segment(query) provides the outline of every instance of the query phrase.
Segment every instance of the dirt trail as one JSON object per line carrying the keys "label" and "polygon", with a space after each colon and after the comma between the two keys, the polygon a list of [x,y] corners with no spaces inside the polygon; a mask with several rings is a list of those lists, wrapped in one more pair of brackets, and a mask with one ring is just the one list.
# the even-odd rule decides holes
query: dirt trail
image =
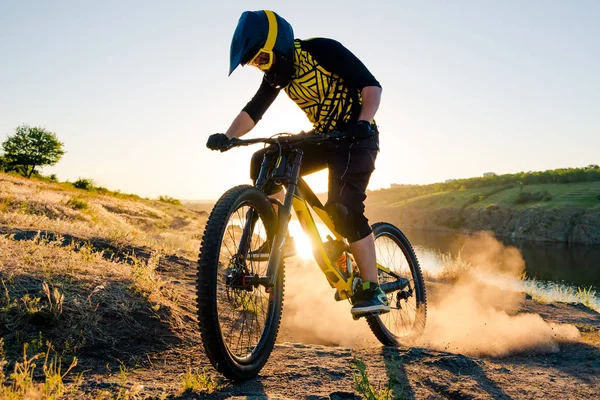
{"label": "dirt trail", "polygon": [[[281,343],[277,345],[269,361],[258,378],[241,384],[225,382],[212,394],[195,394],[179,395],[175,398],[220,398],[351,399],[361,398],[353,382],[355,358],[365,361],[371,382],[375,388],[384,389],[389,383],[396,399],[528,399],[597,398],[600,381],[600,315],[577,306],[563,305],[542,305],[529,300],[523,304],[523,311],[540,313],[553,322],[580,321],[585,323],[580,327],[584,332],[581,342],[562,346],[558,352],[543,354],[521,354],[501,358],[473,357],[421,348],[386,348],[377,346],[361,349],[294,343]],[[148,369],[133,373],[128,380],[143,387],[143,396],[157,396],[164,391],[173,393],[180,389],[182,374],[189,362],[195,365],[208,366],[200,346],[188,346],[156,355]],[[108,376],[103,374],[95,377],[100,388]],[[209,366],[210,375],[215,376]]]}
{"label": "dirt trail", "polygon": [[[548,323],[561,324],[573,324],[581,333],[581,338],[572,343],[561,343],[557,349],[535,348],[502,357],[476,357],[419,347],[386,348],[360,338],[367,330],[365,321],[355,322],[348,318],[357,330],[346,333],[364,345],[348,347],[318,344],[325,342],[320,335],[306,336],[304,332],[291,330],[290,318],[298,312],[298,303],[288,299],[284,312],[281,334],[269,361],[256,379],[239,384],[222,380],[217,390],[211,393],[181,394],[182,375],[189,365],[207,368],[207,376],[219,379],[205,357],[198,338],[191,343],[150,356],[143,369],[133,372],[128,379],[128,388],[139,386],[141,397],[159,397],[161,393],[179,393],[172,398],[322,399],[362,399],[354,382],[356,359],[364,361],[370,381],[375,389],[392,388],[392,399],[514,399],[597,398],[600,381],[600,314],[581,305],[557,304],[543,304],[530,300],[523,300],[518,309],[511,314],[533,313],[539,315]],[[89,388],[102,387],[111,379],[106,372],[88,378]],[[192,275],[188,273],[183,285],[193,291]],[[315,315],[311,323],[316,325],[322,322]],[[324,303],[337,304],[329,296]],[[347,329],[343,322],[336,321],[342,329]]]}
{"label": "dirt trail", "polygon": [[[356,360],[364,361],[371,385],[376,389],[392,388],[392,398],[405,399],[597,399],[600,386],[600,313],[580,305],[558,304],[544,304],[521,298],[516,307],[508,311],[494,301],[485,305],[511,316],[527,313],[539,315],[547,323],[573,325],[580,334],[575,340],[561,341],[554,347],[511,349],[506,356],[466,355],[455,349],[440,351],[421,345],[411,347],[385,348],[377,344],[363,321],[353,322],[348,312],[349,305],[335,302],[330,287],[310,286],[319,301],[314,303],[306,296],[299,296],[290,278],[284,308],[282,326],[278,341],[269,361],[256,379],[239,384],[222,380],[209,363],[203,352],[194,315],[196,261],[179,257],[163,257],[156,269],[164,279],[178,286],[182,294],[181,307],[185,309],[187,334],[185,341],[158,352],[148,353],[141,348],[134,354],[124,354],[122,359],[81,357],[78,369],[85,372],[81,389],[91,398],[96,398],[99,389],[115,394],[128,392],[134,398],[187,398],[316,399],[355,399],[362,398],[354,382]],[[206,370],[205,377],[219,383],[214,392],[182,393],[182,376],[189,366]],[[436,299],[444,299],[443,292],[430,287],[430,300],[432,316],[436,309]],[[307,264],[289,266],[289,278],[295,273],[307,274]],[[506,293],[501,291],[487,297],[505,299]],[[469,335],[489,334],[475,329]],[[28,240],[30,235],[25,234],[15,239]],[[122,361],[126,367],[125,371],[118,369]],[[122,248],[112,254],[124,254]],[[295,279],[296,283],[303,285],[303,280]],[[530,336],[540,334],[532,329]],[[144,255],[140,248],[135,254]]]}

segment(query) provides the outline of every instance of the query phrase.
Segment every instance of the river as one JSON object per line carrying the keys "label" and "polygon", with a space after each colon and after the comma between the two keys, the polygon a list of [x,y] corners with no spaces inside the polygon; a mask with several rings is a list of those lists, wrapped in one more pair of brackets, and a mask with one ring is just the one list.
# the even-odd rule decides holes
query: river
{"label": "river", "polygon": [[[559,283],[570,286],[592,288],[598,292],[600,288],[600,246],[549,242],[538,242],[498,238],[504,245],[516,247],[520,252],[525,262],[526,276],[541,281]],[[429,231],[407,231],[405,233],[415,248],[421,262],[441,263],[439,253],[449,253],[456,256],[468,239],[468,235],[452,233]],[[437,268],[439,265],[423,265],[423,268]]]}

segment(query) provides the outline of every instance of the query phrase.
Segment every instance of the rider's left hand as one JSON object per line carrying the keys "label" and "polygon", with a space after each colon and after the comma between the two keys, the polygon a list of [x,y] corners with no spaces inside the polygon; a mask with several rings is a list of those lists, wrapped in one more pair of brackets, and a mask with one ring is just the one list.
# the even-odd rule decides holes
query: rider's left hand
{"label": "rider's left hand", "polygon": [[365,120],[361,120],[349,125],[346,129],[346,135],[352,140],[361,140],[366,139],[375,135],[371,128],[371,123]]}
{"label": "rider's left hand", "polygon": [[222,133],[217,133],[209,136],[208,141],[207,139],[206,147],[212,150],[217,150],[224,151],[228,149],[224,148],[224,146],[228,143],[230,139],[224,134]]}

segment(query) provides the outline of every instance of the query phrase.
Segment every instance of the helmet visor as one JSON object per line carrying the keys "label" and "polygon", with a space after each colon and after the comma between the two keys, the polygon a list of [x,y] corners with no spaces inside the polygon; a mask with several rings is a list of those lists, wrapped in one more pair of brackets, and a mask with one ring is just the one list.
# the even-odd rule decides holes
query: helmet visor
{"label": "helmet visor", "polygon": [[273,64],[273,52],[262,47],[256,54],[247,64],[253,66],[257,67],[263,71],[268,71]]}

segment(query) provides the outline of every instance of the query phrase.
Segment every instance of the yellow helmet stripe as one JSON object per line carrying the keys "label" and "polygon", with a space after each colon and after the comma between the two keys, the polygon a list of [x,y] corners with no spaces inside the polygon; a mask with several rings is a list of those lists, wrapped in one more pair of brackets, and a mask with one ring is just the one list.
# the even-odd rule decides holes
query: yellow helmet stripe
{"label": "yellow helmet stripe", "polygon": [[264,10],[268,20],[269,25],[269,29],[267,39],[265,44],[263,48],[268,51],[272,51],[276,41],[278,32],[278,26],[277,22],[276,17],[273,11],[268,10]]}

